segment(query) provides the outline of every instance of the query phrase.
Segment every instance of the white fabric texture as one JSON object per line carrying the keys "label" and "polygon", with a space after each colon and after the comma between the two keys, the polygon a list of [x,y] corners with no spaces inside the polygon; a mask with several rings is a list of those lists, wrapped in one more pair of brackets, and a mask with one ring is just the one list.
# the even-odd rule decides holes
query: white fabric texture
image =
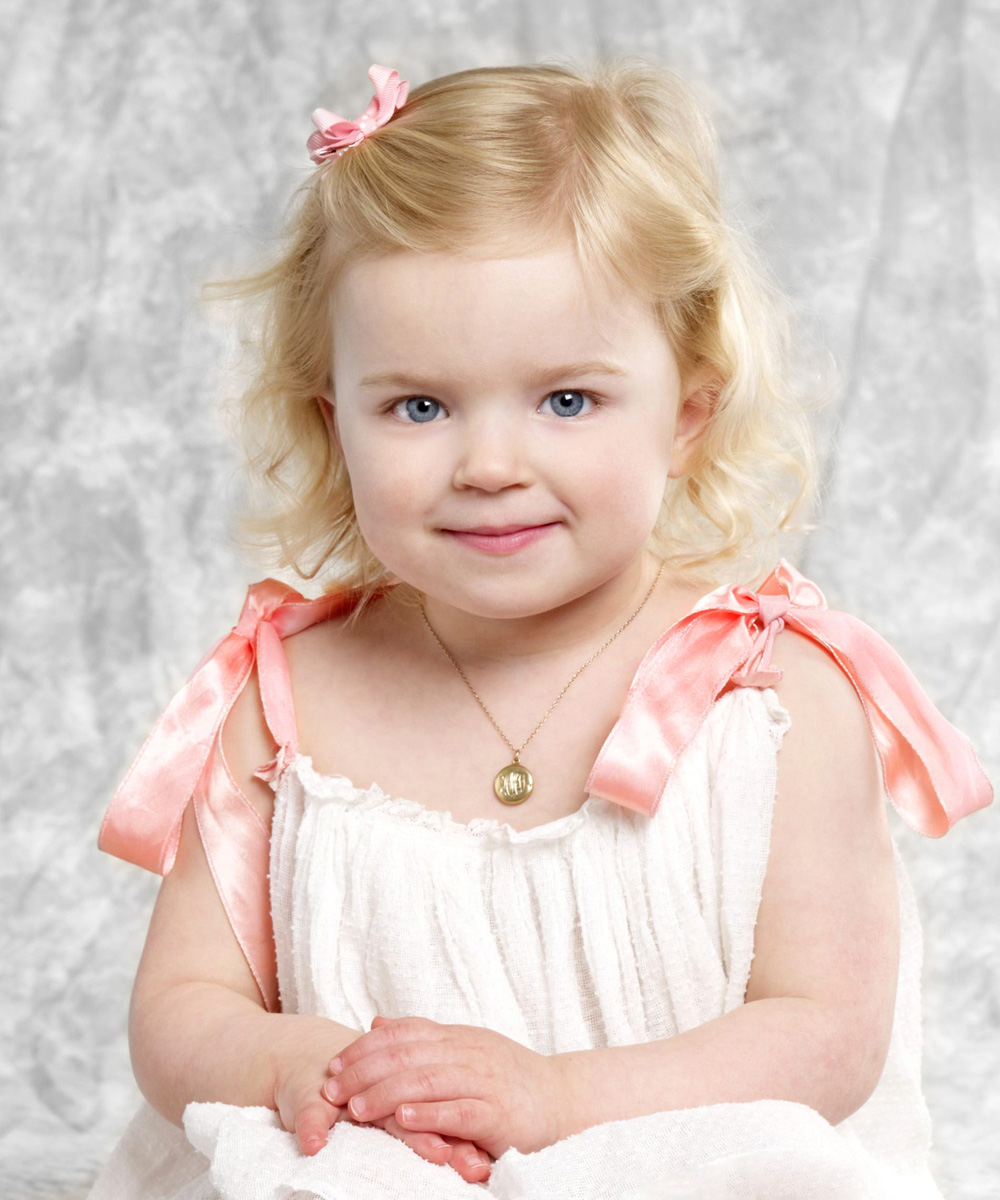
{"label": "white fabric texture", "polygon": [[[277,772],[271,840],[271,897],[282,1011],[319,1014],[364,1031],[376,1013],[490,1027],[544,1054],[669,1038],[743,1004],[768,853],[780,744],[791,719],[771,688],[743,687],[721,694],[679,760],[652,818],[591,795],[578,812],[521,833],[493,817],[462,825],[445,813],[316,771],[307,755],[294,755]],[[144,1103],[96,1182],[88,1200],[418,1200],[489,1194],[509,1200],[613,1200],[661,1197],[717,1200],[943,1200],[929,1170],[930,1118],[921,1092],[920,925],[910,881],[894,843],[901,921],[900,967],[891,1044],[882,1076],[867,1103],[835,1127],[806,1105],[774,1100],[710,1105],[596,1125],[530,1155],[511,1149],[495,1162],[486,1184],[468,1184],[449,1166],[430,1163],[382,1129],[340,1120],[320,1153],[305,1157],[272,1109],[189,1103],[181,1132]]]}

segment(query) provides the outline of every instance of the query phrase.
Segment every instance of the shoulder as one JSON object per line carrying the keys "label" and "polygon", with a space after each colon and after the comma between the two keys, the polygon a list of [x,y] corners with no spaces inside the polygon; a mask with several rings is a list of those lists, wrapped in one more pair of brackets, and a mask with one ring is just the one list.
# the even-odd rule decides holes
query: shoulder
{"label": "shoulder", "polygon": [[784,672],[774,689],[791,720],[779,748],[770,847],[755,933],[755,950],[746,1001],[782,996],[807,998],[819,1005],[831,1034],[829,1068],[838,1081],[850,1077],[854,1085],[844,1084],[842,1117],[865,1101],[880,1077],[891,1036],[899,951],[898,898],[893,848],[878,756],[862,702],[847,674],[821,644],[787,627],[775,638],[770,662]]}
{"label": "shoulder", "polygon": [[[254,775],[255,771],[274,757],[277,747],[265,716],[260,684],[259,663],[255,661],[242,688],[237,695],[223,723],[220,734],[222,756],[226,767],[242,793],[264,820],[269,823],[273,812],[274,794],[270,784]],[[344,614],[337,614],[282,638],[281,647],[288,670],[288,680],[296,723],[300,733],[303,718],[308,726],[310,715],[330,678],[331,667],[334,660],[333,647],[348,620]]]}
{"label": "shoulder", "polygon": [[774,639],[770,660],[771,664],[782,671],[782,679],[773,686],[785,707],[794,706],[801,724],[811,723],[821,718],[837,720],[837,729],[826,731],[860,749],[866,747],[875,749],[861,699],[850,677],[832,654],[822,644],[805,634],[786,626]]}
{"label": "shoulder", "polygon": [[[820,768],[819,757],[832,758],[846,766],[848,759],[853,765],[853,795],[866,797],[874,803],[873,788],[877,781],[874,773],[866,768],[877,766],[873,736],[859,695],[849,675],[822,645],[807,635],[785,626],[773,641],[768,665],[781,671],[781,679],[770,687],[790,720],[781,739],[781,761],[787,787],[792,770]],[[754,687],[742,688],[731,682],[723,691],[759,691]]]}
{"label": "shoulder", "polygon": [[[281,648],[287,671],[287,685],[294,715],[295,734],[299,747],[323,760],[333,730],[340,729],[345,707],[362,691],[369,690],[379,665],[392,676],[394,658],[381,603],[372,603],[357,615],[353,609],[337,612],[281,638]],[[274,742],[264,719],[259,680],[256,665],[236,702],[228,720],[241,765],[240,786],[249,794],[255,792],[262,804],[273,798],[271,787],[251,775],[255,769],[274,755]]]}
{"label": "shoulder", "polygon": [[[887,810],[882,789],[881,766],[863,702],[850,677],[830,652],[809,636],[786,627],[775,637],[770,662],[782,671],[782,677],[772,688],[791,719],[779,751],[778,776],[779,835],[785,832],[807,837],[806,819],[810,818],[843,839],[874,838],[885,844],[888,838]],[[792,827],[787,809],[793,808],[801,823]]]}
{"label": "shoulder", "polygon": [[412,636],[413,622],[403,619],[408,609],[390,593],[373,597],[357,610],[353,608],[337,613],[284,638],[282,642],[298,711],[303,718],[331,687],[355,687],[364,682],[381,660],[397,663]]}

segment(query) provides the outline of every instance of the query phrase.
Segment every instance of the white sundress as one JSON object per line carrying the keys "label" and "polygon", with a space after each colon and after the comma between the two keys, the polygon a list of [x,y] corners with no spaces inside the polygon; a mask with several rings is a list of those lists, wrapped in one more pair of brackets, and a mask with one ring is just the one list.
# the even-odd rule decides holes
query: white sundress
{"label": "white sundress", "polygon": [[[523,832],[491,817],[464,824],[412,801],[316,772],[309,756],[281,752],[258,773],[271,782],[275,799],[269,842],[269,890],[281,1011],[318,1014],[365,1032],[376,1013],[490,1027],[543,1054],[647,1042],[690,1030],[743,1004],[753,953],[754,930],[767,862],[780,744],[791,719],[771,687],[745,686],[719,694],[678,758],[656,811],[648,816],[590,793],[579,811]],[[921,929],[910,880],[893,841],[900,906],[900,961],[891,1043],[881,1079],[864,1105],[835,1127],[806,1104],[774,1100],[709,1105],[598,1124],[529,1155],[512,1148],[495,1161],[486,1183],[466,1183],[451,1166],[432,1163],[377,1126],[337,1121],[323,1150],[306,1157],[270,1108],[189,1103],[180,1130],[144,1102],[107,1160],[87,1200],[450,1200],[484,1193],[509,1200],[611,1200],[668,1197],[705,1200],[943,1200],[927,1165],[932,1126],[921,1088]]]}

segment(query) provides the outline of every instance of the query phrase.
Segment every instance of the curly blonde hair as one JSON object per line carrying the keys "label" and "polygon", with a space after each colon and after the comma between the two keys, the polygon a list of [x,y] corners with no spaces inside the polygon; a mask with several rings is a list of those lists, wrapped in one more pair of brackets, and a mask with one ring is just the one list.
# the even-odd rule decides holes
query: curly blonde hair
{"label": "curly blonde hair", "polygon": [[245,301],[256,322],[245,344],[256,363],[234,405],[253,485],[263,484],[271,506],[241,515],[238,542],[274,570],[289,566],[305,581],[336,565],[325,591],[347,586],[361,591],[354,617],[393,577],[368,547],[358,526],[347,469],[329,435],[316,397],[332,387],[332,340],[329,299],[340,273],[356,262],[402,250],[473,254],[528,253],[570,233],[585,275],[625,285],[650,303],[683,373],[708,363],[718,381],[699,454],[685,477],[669,480],[647,548],[674,569],[711,587],[752,577],[774,563],[780,534],[816,527],[789,523],[816,500],[819,467],[805,400],[791,387],[791,324],[786,306],[749,239],[721,212],[716,131],[694,86],[672,70],[631,55],[597,64],[589,73],[555,62],[461,70],[415,87],[389,122],[314,171],[291,199],[284,249],[269,266],[245,278],[208,283],[205,292]]}

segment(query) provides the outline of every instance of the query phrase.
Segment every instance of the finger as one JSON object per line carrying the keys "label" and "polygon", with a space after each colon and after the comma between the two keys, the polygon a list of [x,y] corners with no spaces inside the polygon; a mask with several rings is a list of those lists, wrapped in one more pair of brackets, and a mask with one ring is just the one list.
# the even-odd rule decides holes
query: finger
{"label": "finger", "polygon": [[[321,1094],[332,1104],[346,1105],[351,1098],[363,1093],[367,1105],[369,1091],[392,1081],[396,1090],[389,1096],[388,1092],[380,1092],[371,1098],[377,1102],[377,1108],[368,1108],[364,1114],[366,1119],[373,1119],[388,1114],[403,1100],[412,1099],[428,1100],[463,1094],[478,1094],[479,1089],[472,1080],[471,1067],[460,1046],[449,1038],[433,1041],[397,1042],[355,1060],[324,1082]],[[460,1079],[466,1086],[461,1090],[441,1094],[423,1090],[405,1091],[411,1085],[399,1083],[402,1076],[415,1072],[426,1072],[431,1066],[447,1064],[464,1069]],[[361,1116],[360,1110],[352,1109],[352,1116]],[[426,1081],[418,1078],[417,1082],[422,1089]]]}
{"label": "finger", "polygon": [[331,1070],[336,1070],[333,1064],[339,1058],[344,1069],[366,1055],[406,1041],[439,1040],[447,1035],[444,1026],[425,1018],[408,1016],[396,1019],[386,1019],[373,1027],[369,1032],[362,1034],[342,1050],[330,1063]]}
{"label": "finger", "polygon": [[329,1129],[336,1119],[339,1112],[336,1106],[330,1104],[319,1097],[316,1101],[308,1101],[301,1105],[295,1115],[295,1131],[302,1153],[313,1156],[326,1145]]}
{"label": "finger", "polygon": [[493,1140],[494,1114],[493,1106],[484,1100],[473,1097],[401,1104],[394,1114],[403,1128],[424,1130],[477,1143],[479,1149]]}
{"label": "finger", "polygon": [[[382,1077],[368,1087],[363,1077],[356,1086],[351,1086],[344,1076],[371,1076],[371,1071],[361,1063],[345,1070],[344,1075],[325,1081],[322,1094],[330,1102],[346,1106],[355,1120],[374,1121],[395,1112],[400,1105],[416,1101],[426,1102],[451,1099],[457,1096],[482,1096],[482,1079],[465,1063],[430,1061],[419,1061],[411,1067],[400,1064],[399,1068],[388,1072],[378,1071]],[[419,1049],[415,1057],[420,1058]]]}
{"label": "finger", "polygon": [[[344,1047],[328,1064],[328,1069],[333,1073],[337,1073],[344,1067],[344,1051],[348,1047]],[[380,1024],[384,1024],[390,1019],[377,1014],[373,1019],[371,1025],[371,1029],[378,1029]],[[354,1039],[356,1041],[366,1035],[359,1035],[359,1039]],[[351,1056],[352,1060],[354,1055]]]}
{"label": "finger", "polygon": [[412,1148],[416,1152],[428,1160],[440,1165],[450,1161],[453,1151],[451,1142],[433,1133],[403,1129],[393,1116],[388,1116],[378,1123],[389,1132]]}
{"label": "finger", "polygon": [[374,1123],[380,1125],[428,1160],[440,1165],[448,1164],[468,1183],[484,1182],[488,1178],[492,1161],[489,1155],[473,1143],[463,1139],[443,1138],[437,1134],[403,1129],[392,1115]]}
{"label": "finger", "polygon": [[467,1182],[483,1182],[488,1176],[491,1166],[491,1157],[474,1143],[465,1139],[453,1138],[450,1140],[451,1156],[449,1163]]}

